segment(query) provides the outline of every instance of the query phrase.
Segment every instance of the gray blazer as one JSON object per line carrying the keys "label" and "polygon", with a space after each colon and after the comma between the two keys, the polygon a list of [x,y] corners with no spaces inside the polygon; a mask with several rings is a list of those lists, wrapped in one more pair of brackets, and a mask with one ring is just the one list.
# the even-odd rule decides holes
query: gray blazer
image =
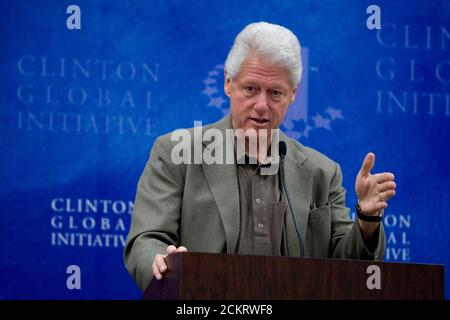
{"label": "gray blazer", "polygon": [[[159,137],[154,143],[149,160],[139,180],[130,230],[124,252],[125,266],[143,291],[153,277],[152,264],[156,253],[165,254],[167,245],[184,246],[190,251],[233,254],[236,248],[239,231],[239,193],[236,169],[235,165],[217,164],[185,164],[175,165],[171,160],[172,147],[178,142],[172,142],[169,134]],[[349,209],[345,207],[345,190],[342,186],[342,174],[339,165],[322,154],[280,133],[280,140],[285,141],[287,146],[285,165],[286,186],[289,192],[292,209],[298,220],[305,248],[305,255],[309,257],[326,258],[379,259],[383,257],[385,246],[385,235],[382,223],[379,229],[377,246],[374,252],[369,252],[364,243],[357,221],[353,222],[349,217]],[[286,231],[289,256],[298,256],[300,251],[299,244],[291,214],[286,213]],[[216,123],[203,127],[203,132],[209,128],[216,128],[225,135],[225,130],[231,128],[229,115]],[[317,204],[317,208],[309,209],[312,203]],[[208,148],[208,142],[202,142],[204,148]]]}

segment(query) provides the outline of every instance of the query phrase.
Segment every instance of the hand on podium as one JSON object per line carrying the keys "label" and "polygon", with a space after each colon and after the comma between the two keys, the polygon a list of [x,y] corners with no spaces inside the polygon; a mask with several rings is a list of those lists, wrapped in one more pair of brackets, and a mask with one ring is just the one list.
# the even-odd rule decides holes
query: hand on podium
{"label": "hand on podium", "polygon": [[182,252],[187,252],[187,248],[183,246],[177,247],[173,245],[169,245],[166,250],[167,254],[166,255],[158,254],[155,257],[152,265],[153,273],[157,280],[161,280],[163,276],[163,275],[167,270],[167,266],[165,260],[165,258],[169,255]]}

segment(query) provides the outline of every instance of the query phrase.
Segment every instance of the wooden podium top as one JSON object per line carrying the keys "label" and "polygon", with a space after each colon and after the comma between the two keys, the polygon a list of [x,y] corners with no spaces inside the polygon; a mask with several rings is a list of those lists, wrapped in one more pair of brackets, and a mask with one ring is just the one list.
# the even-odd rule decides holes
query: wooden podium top
{"label": "wooden podium top", "polygon": [[189,253],[171,255],[167,258],[168,270],[161,281],[153,278],[143,295],[143,299],[198,300],[196,299],[229,300],[246,299],[250,300],[334,299],[439,299],[444,299],[444,265],[403,263],[357,260],[327,259],[257,256],[199,253]]}

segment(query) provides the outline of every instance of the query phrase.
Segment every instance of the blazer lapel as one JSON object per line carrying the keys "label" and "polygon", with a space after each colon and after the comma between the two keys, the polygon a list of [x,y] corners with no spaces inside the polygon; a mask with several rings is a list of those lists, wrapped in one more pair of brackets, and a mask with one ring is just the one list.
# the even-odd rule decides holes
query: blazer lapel
{"label": "blazer lapel", "polygon": [[[305,237],[307,229],[310,207],[312,196],[312,171],[301,164],[308,158],[302,153],[293,155],[294,145],[287,140],[285,135],[281,132],[280,140],[285,140],[288,146],[287,153],[285,160],[285,175],[286,187],[288,191],[293,212],[299,225],[301,237],[305,245]],[[300,252],[300,246],[292,216],[288,208],[286,214],[286,227],[289,256],[299,256]]]}
{"label": "blazer lapel", "polygon": [[[236,164],[206,164],[202,161],[202,167],[209,185],[222,220],[226,238],[227,248],[227,253],[234,253],[238,239],[240,224],[239,192],[236,168]],[[219,129],[225,139],[229,139],[225,129],[231,129],[230,119],[229,115],[210,127]],[[224,140],[223,149],[225,157],[226,147],[226,140]],[[208,143],[203,142],[205,148],[208,148]]]}

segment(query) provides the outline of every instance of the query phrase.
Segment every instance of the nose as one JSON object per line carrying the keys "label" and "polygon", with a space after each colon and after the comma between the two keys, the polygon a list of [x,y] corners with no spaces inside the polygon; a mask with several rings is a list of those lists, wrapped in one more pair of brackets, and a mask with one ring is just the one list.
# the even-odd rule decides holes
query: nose
{"label": "nose", "polygon": [[267,96],[265,91],[261,91],[258,96],[254,97],[256,98],[256,102],[255,103],[254,108],[258,115],[262,115],[266,113],[268,110]]}

